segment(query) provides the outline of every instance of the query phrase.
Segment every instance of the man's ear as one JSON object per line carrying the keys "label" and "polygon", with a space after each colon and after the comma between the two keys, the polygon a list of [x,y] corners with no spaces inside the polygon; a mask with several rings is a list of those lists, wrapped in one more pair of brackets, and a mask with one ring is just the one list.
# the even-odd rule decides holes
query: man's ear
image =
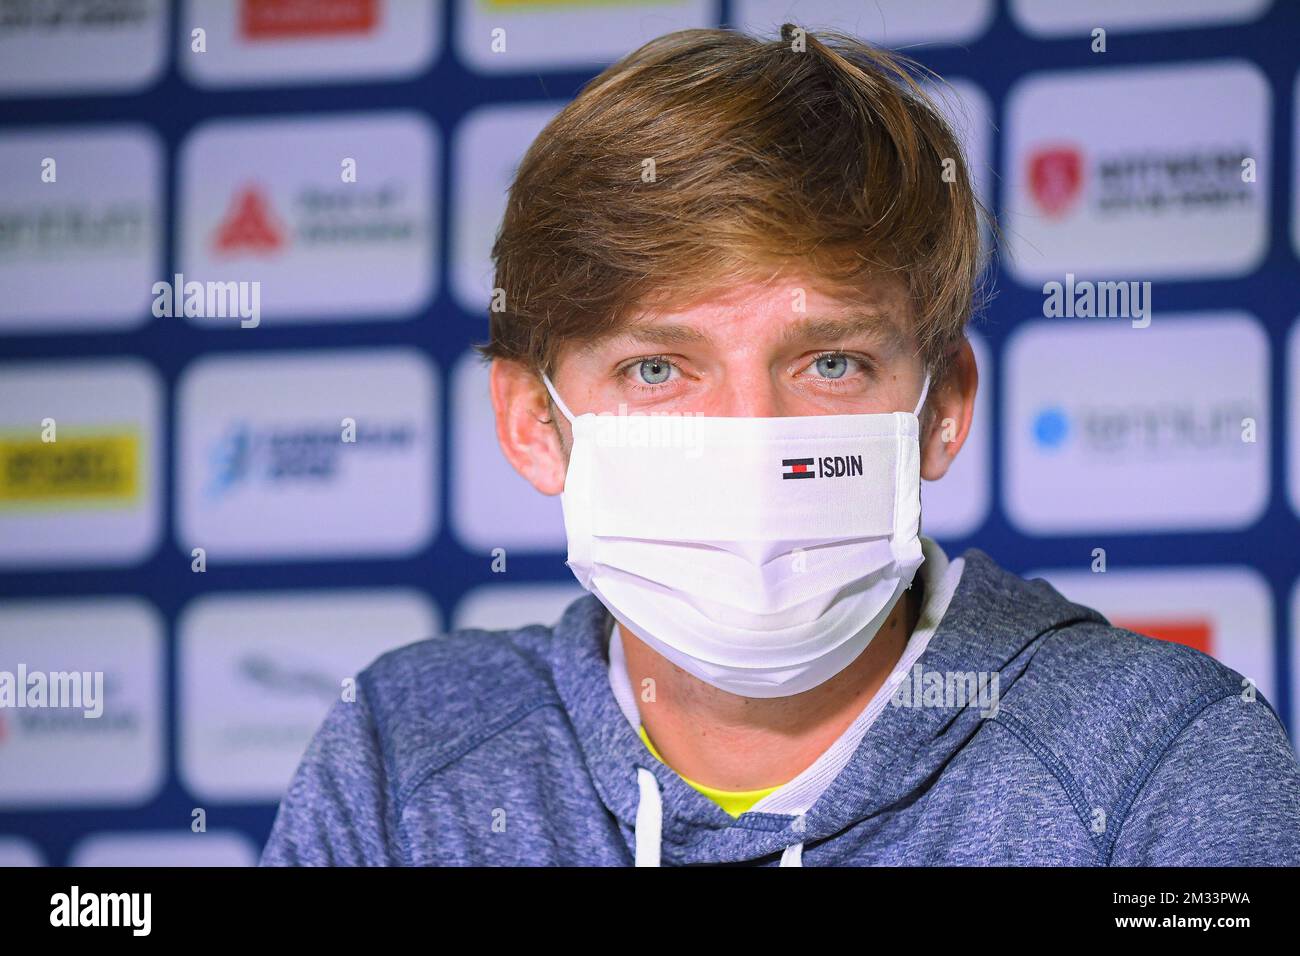
{"label": "man's ear", "polygon": [[968,436],[972,421],[978,384],[978,372],[974,352],[969,340],[964,339],[938,388],[928,401],[932,414],[921,440],[921,477],[931,482],[944,476]]}
{"label": "man's ear", "polygon": [[[505,457],[516,471],[544,495],[555,495],[563,492],[567,463],[567,423],[550,404],[549,395],[538,373],[518,362],[499,358],[492,361],[489,377],[491,398],[494,410],[498,441]],[[565,432],[564,447],[556,428],[557,423]]]}

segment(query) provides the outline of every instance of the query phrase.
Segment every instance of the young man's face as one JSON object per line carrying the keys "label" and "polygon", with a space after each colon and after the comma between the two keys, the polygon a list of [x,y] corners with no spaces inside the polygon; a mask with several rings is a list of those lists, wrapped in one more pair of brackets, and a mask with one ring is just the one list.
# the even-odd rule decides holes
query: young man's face
{"label": "young man's face", "polygon": [[[811,279],[796,278],[744,286],[714,300],[677,311],[641,315],[618,332],[595,342],[569,347],[559,357],[552,382],[574,416],[587,412],[666,412],[749,417],[795,416],[912,411],[919,400],[925,372],[911,329],[912,320],[901,283],[882,284],[867,302],[850,304],[822,293]],[[502,449],[516,469],[546,495],[561,493],[571,439],[568,421],[555,409],[555,426],[548,423],[547,395],[538,376],[514,363],[495,362],[491,385]],[[932,383],[928,405],[935,413],[922,440],[922,475],[932,481],[942,476],[967,433],[976,384],[973,357],[967,344],[955,363],[952,388],[938,389]]]}

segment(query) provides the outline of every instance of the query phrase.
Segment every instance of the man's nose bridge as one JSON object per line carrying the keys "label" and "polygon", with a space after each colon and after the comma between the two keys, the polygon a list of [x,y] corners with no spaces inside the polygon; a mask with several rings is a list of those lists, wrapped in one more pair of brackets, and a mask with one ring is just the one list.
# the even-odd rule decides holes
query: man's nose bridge
{"label": "man's nose bridge", "polygon": [[749,376],[737,381],[729,388],[725,399],[716,414],[728,417],[750,417],[754,418],[777,417],[783,414],[776,385],[768,376]]}

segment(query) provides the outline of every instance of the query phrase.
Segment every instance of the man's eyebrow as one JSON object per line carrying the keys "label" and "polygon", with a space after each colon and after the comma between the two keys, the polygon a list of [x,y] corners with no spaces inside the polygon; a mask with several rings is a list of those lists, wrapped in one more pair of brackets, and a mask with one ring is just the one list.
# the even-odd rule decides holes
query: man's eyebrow
{"label": "man's eyebrow", "polygon": [[592,345],[609,341],[630,339],[668,345],[679,345],[706,343],[710,340],[707,333],[693,326],[680,324],[640,322],[632,322],[613,330],[597,339]]}
{"label": "man's eyebrow", "polygon": [[798,321],[786,327],[782,335],[782,343],[789,344],[810,340],[827,341],[837,341],[857,336],[869,336],[880,340],[892,350],[901,350],[907,346],[906,338],[895,322],[883,314],[859,313],[843,317],[813,316]]}
{"label": "man's eyebrow", "polygon": [[[860,313],[844,317],[814,316],[800,319],[784,328],[780,341],[786,345],[810,340],[838,341],[855,336],[869,336],[880,340],[892,349],[902,349],[907,345],[905,337],[898,327],[887,315]],[[707,332],[691,325],[634,321],[606,333],[590,343],[592,347],[611,341],[635,340],[667,345],[684,345],[708,343],[710,338]]]}

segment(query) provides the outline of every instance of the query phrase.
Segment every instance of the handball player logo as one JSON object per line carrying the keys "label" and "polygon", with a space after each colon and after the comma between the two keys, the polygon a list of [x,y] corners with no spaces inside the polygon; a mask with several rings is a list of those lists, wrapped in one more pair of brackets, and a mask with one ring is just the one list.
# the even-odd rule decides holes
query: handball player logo
{"label": "handball player logo", "polygon": [[1028,181],[1031,194],[1038,207],[1050,217],[1063,216],[1075,202],[1082,191],[1083,179],[1083,159],[1081,151],[1076,147],[1067,145],[1041,149],[1031,153],[1028,159]]}
{"label": "handball player logo", "polygon": [[244,253],[264,254],[277,251],[285,244],[284,233],[263,193],[256,186],[248,186],[236,194],[224,220],[219,224],[213,243],[216,252],[228,255]]}

